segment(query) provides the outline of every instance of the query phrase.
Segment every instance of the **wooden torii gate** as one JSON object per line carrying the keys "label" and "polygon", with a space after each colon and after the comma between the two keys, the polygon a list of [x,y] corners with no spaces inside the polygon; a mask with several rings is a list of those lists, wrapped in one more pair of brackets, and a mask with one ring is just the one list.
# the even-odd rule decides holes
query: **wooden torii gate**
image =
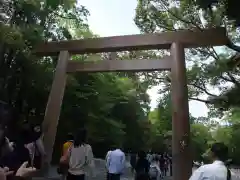
{"label": "wooden torii gate", "polygon": [[[43,43],[36,47],[35,53],[42,56],[46,56],[59,55],[59,57],[53,82],[46,109],[43,125],[44,135],[44,144],[46,149],[48,162],[50,162],[52,155],[61,107],[63,97],[68,73],[79,71],[84,72],[102,72],[125,71],[146,71],[167,70],[171,70],[172,89],[172,140],[173,170],[173,180],[187,180],[192,172],[192,163],[189,132],[190,132],[188,98],[184,48],[192,48],[212,46],[219,46],[227,44],[229,42],[224,28],[215,28],[212,29],[188,31],[170,32],[153,34],[133,35],[108,37],[54,42]],[[94,53],[139,50],[148,50],[151,49],[170,49],[171,55],[159,60],[106,60],[91,62],[82,62],[70,60],[70,56],[74,54]]]}

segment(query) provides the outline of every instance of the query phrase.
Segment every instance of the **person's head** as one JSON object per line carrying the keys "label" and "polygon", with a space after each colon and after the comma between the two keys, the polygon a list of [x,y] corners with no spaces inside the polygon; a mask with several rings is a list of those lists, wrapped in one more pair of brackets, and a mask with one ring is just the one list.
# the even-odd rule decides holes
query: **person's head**
{"label": "person's head", "polygon": [[214,143],[211,148],[210,151],[212,160],[219,160],[225,162],[227,160],[228,156],[228,147],[223,143]]}
{"label": "person's head", "polygon": [[71,141],[74,140],[74,137],[72,133],[68,133],[66,139],[67,141]]}
{"label": "person's head", "polygon": [[80,146],[86,143],[86,139],[87,133],[85,128],[82,128],[78,130],[74,138],[74,144],[75,148],[76,146]]}
{"label": "person's head", "polygon": [[118,145],[114,144],[111,144],[110,146],[110,150],[115,150],[119,148]]}
{"label": "person's head", "polygon": [[143,159],[146,158],[146,153],[144,151],[140,151],[138,154],[139,159]]}

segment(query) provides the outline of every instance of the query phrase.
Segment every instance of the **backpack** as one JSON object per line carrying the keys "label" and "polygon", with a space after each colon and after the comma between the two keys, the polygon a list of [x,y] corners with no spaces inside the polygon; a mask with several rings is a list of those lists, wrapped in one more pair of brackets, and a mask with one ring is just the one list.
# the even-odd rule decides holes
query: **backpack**
{"label": "backpack", "polygon": [[149,173],[150,178],[156,178],[158,175],[158,170],[156,166],[150,166]]}

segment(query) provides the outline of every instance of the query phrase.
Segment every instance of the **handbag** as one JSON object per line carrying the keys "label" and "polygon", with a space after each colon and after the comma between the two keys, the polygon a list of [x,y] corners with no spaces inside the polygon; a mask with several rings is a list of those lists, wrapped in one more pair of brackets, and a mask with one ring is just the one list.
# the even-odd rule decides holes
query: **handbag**
{"label": "handbag", "polygon": [[66,174],[69,168],[69,161],[70,159],[72,146],[70,147],[69,148],[68,153],[66,153],[60,158],[59,167],[57,168],[57,172],[60,174]]}

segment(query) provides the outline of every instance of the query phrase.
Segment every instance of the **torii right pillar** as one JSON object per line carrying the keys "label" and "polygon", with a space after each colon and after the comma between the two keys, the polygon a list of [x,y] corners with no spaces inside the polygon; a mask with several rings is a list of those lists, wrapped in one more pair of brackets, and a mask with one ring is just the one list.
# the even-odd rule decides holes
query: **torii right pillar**
{"label": "torii right pillar", "polygon": [[172,100],[172,152],[173,180],[188,180],[191,175],[192,171],[192,161],[190,139],[190,130],[189,115],[188,94],[186,72],[185,55],[184,48],[183,44],[177,42],[172,44],[171,49],[172,62],[171,75],[171,88],[172,94],[171,92]]}

